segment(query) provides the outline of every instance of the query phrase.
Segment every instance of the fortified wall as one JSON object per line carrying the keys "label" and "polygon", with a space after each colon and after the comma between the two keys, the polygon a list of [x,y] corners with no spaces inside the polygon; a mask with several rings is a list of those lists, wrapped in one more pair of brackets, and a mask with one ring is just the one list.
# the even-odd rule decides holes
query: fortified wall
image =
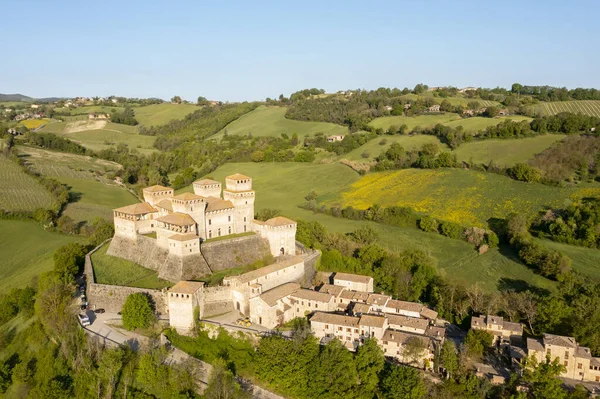
{"label": "fortified wall", "polygon": [[213,272],[244,266],[265,258],[271,255],[268,241],[257,234],[201,244],[200,250]]}

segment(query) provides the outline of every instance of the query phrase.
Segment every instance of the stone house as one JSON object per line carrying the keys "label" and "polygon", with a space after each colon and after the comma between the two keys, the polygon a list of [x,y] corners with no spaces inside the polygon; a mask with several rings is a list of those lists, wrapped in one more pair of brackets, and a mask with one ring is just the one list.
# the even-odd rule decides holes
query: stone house
{"label": "stone house", "polygon": [[340,286],[345,288],[349,290],[369,292],[373,292],[373,278],[369,276],[337,272],[334,277],[333,285]]}
{"label": "stone house", "polygon": [[332,312],[336,310],[337,305],[335,302],[335,298],[333,295],[306,289],[303,289],[296,291],[290,295],[290,303],[294,310],[295,317],[303,317],[309,314],[317,311]]}
{"label": "stone house", "polygon": [[511,341],[521,341],[523,333],[523,328],[522,324],[505,321],[502,317],[494,315],[485,315],[487,316],[472,317],[471,322],[471,328],[488,331],[494,335],[494,342],[499,344],[502,343],[510,343]]}
{"label": "stone house", "polygon": [[344,139],[345,135],[332,135],[327,137],[327,142],[331,143],[334,142],[342,141]]}
{"label": "stone house", "polygon": [[434,105],[433,105],[428,108],[428,112],[440,112],[440,105],[436,105],[438,104]]}
{"label": "stone house", "polygon": [[[435,346],[431,338],[426,336],[388,329],[385,333],[382,339],[382,348],[386,357],[390,357],[401,363],[412,365],[425,369],[430,369],[433,364],[435,350]],[[410,345],[423,347],[421,353],[411,353],[405,349]]]}
{"label": "stone house", "polygon": [[600,382],[600,358],[596,357],[592,357],[590,349],[586,347],[579,346],[573,337],[555,335],[551,334],[544,334],[541,339],[527,338],[526,345],[526,352],[528,357],[535,357],[538,363],[545,361],[548,356],[551,361],[557,359],[566,369],[561,375],[561,377],[583,381]]}
{"label": "stone house", "polygon": [[249,304],[250,319],[253,323],[272,329],[289,321],[294,318],[294,310],[289,303],[289,295],[300,289],[300,285],[296,283],[287,283],[278,286],[250,299]]}
{"label": "stone house", "polygon": [[408,332],[423,335],[425,334],[429,326],[429,321],[425,319],[411,317],[391,314],[386,314],[386,318],[388,319],[389,328],[395,330]]}

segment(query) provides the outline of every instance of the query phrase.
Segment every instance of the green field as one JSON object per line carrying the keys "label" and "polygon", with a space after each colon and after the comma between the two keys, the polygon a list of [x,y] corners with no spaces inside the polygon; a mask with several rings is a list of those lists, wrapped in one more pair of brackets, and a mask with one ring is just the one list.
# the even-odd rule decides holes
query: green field
{"label": "green field", "polygon": [[67,122],[50,122],[40,129],[38,132],[42,133],[46,133],[61,134],[66,126]]}
{"label": "green field", "polygon": [[163,103],[161,104],[156,104],[139,107],[134,108],[135,116],[140,125],[149,126],[165,124],[174,119],[182,119],[187,115],[201,108],[192,104],[179,104]]}
{"label": "green field", "polygon": [[32,177],[26,174],[16,163],[0,154],[0,209],[15,211],[32,211],[38,208],[48,208],[52,206],[54,201],[50,193]]}
{"label": "green field", "polygon": [[143,153],[150,153],[156,151],[152,146],[156,137],[139,135],[135,127],[119,124],[111,123],[107,123],[105,127],[100,129],[82,131],[71,133],[63,133],[63,136],[79,143],[89,149],[97,151],[113,147],[118,144],[122,143],[126,144],[129,148],[136,149]]}
{"label": "green field", "polygon": [[464,130],[470,132],[475,132],[483,130],[491,126],[495,126],[502,122],[509,120],[516,122],[519,122],[524,120],[528,121],[532,121],[532,118],[516,115],[511,116],[501,117],[494,118],[476,117],[465,118],[445,123],[443,125],[449,126],[455,128],[459,126],[463,126]]}
{"label": "green field", "polygon": [[395,205],[406,206],[440,219],[455,222],[467,226],[486,226],[488,219],[494,217],[503,218],[513,212],[536,212],[545,207],[555,207],[564,206],[569,200],[594,195],[600,195],[600,186],[576,188],[562,188],[544,185],[519,182],[496,174],[456,169],[425,170],[421,169],[407,169],[402,170],[367,174],[342,193],[339,200],[329,203],[365,209],[374,204],[385,206]]}
{"label": "green field", "polygon": [[577,271],[587,276],[596,280],[600,280],[600,250],[596,249],[577,246],[559,243],[549,240],[537,240],[545,246],[563,253],[567,255],[572,261],[573,268]]}
{"label": "green field", "polygon": [[119,285],[142,288],[153,289],[161,289],[174,285],[168,281],[158,278],[157,274],[154,270],[147,269],[132,262],[119,258],[107,255],[108,243],[103,246],[92,255],[92,260],[94,272],[95,282],[100,284]]}
{"label": "green field", "polygon": [[413,129],[418,126],[422,128],[432,127],[439,123],[442,124],[456,120],[461,119],[459,115],[454,113],[445,113],[441,114],[437,114],[413,116],[393,116],[376,118],[368,124],[376,128],[382,128],[386,130],[393,125],[400,126],[405,124],[410,132]]}
{"label": "green field", "polygon": [[271,107],[261,106],[256,109],[246,114],[229,124],[213,138],[220,138],[226,130],[228,135],[246,135],[250,133],[254,136],[262,136],[279,137],[283,132],[291,137],[292,133],[297,133],[300,139],[307,135],[312,135],[316,133],[323,133],[326,135],[343,135],[349,133],[346,127],[330,123],[318,122],[298,121],[284,118],[287,110],[285,107]]}
{"label": "green field", "polygon": [[478,102],[482,107],[493,106],[500,106],[500,103],[494,101],[478,99],[471,99],[460,96],[443,98],[434,96],[434,91],[429,91],[418,95],[416,94],[409,94],[401,96],[402,98],[407,99],[414,101],[418,99],[433,98],[438,104],[445,100],[447,100],[450,104],[454,106],[458,105],[462,105],[466,107],[469,102],[474,101]]}
{"label": "green field", "polygon": [[[529,284],[552,290],[554,283],[536,274],[513,258],[494,249],[483,255],[478,255],[470,245],[462,241],[447,238],[437,234],[426,233],[416,229],[395,227],[371,222],[348,220],[311,212],[297,206],[305,203],[304,196],[313,189],[318,193],[318,203],[330,202],[340,197],[339,193],[353,183],[359,181],[359,176],[349,168],[338,163],[324,164],[278,163],[273,164],[251,163],[225,164],[209,176],[223,182],[225,176],[238,172],[251,176],[253,180],[253,187],[256,191],[256,202],[255,209],[270,208],[280,209],[283,215],[298,220],[318,221],[326,226],[329,231],[343,233],[349,232],[366,225],[372,226],[379,234],[381,244],[393,251],[412,249],[421,249],[438,259],[438,267],[441,273],[466,282],[470,285],[476,283],[486,290],[495,291],[504,278],[517,288]],[[191,186],[181,191],[192,191]]]}
{"label": "green field", "polygon": [[28,221],[0,220],[0,266],[0,293],[5,293],[11,288],[23,286],[29,284],[34,276],[53,269],[53,254],[58,247],[69,243],[78,241],[82,238],[45,231],[38,223]]}
{"label": "green field", "polygon": [[[425,144],[433,143],[438,145],[442,149],[448,149],[446,145],[440,142],[440,141],[436,136],[426,135],[392,135],[394,136],[383,135],[371,140],[357,149],[355,149],[350,152],[339,157],[341,159],[347,159],[353,161],[359,161],[367,162],[372,160],[388,149],[393,143],[399,143],[406,150],[414,150],[419,149]],[[368,153],[368,157],[362,157],[363,153]],[[386,144],[379,144],[385,140]]]}
{"label": "green field", "polygon": [[569,101],[547,102],[543,102],[538,105],[532,107],[537,114],[546,115],[554,115],[563,112],[569,112],[577,114],[580,113],[582,114],[600,117],[600,101],[588,100],[582,100],[580,101]]}
{"label": "green field", "polygon": [[509,167],[519,162],[525,162],[531,159],[537,154],[542,152],[556,142],[563,139],[566,135],[551,134],[519,139],[499,139],[476,141],[462,144],[454,151],[459,161],[464,161],[487,164],[492,160],[501,166]]}

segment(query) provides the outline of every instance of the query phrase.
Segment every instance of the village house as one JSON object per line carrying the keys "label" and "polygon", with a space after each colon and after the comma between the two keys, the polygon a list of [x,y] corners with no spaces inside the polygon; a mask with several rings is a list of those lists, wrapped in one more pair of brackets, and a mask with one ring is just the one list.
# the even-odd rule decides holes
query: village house
{"label": "village house", "polygon": [[555,335],[551,334],[544,334],[541,339],[527,338],[526,345],[527,356],[536,358],[538,363],[544,362],[548,356],[552,362],[556,359],[565,367],[565,371],[561,373],[561,377],[583,381],[600,382],[600,358],[596,357],[592,357],[590,349],[586,347],[579,346],[573,337]]}
{"label": "village house", "polygon": [[344,139],[345,135],[332,135],[327,137],[327,142],[331,143],[334,142],[342,141]]}
{"label": "village house", "polygon": [[41,105],[37,104],[31,104],[30,107],[32,109],[36,109],[41,108]]}
{"label": "village house", "polygon": [[428,112],[440,112],[440,105],[436,105],[438,104],[434,105],[433,105],[428,108]]}
{"label": "village house", "polygon": [[462,115],[464,116],[471,117],[475,116],[475,111],[472,109],[465,109],[467,110],[463,110]]}
{"label": "village house", "polygon": [[523,334],[523,327],[520,323],[516,323],[505,321],[502,317],[494,315],[485,315],[487,316],[472,317],[471,322],[471,328],[491,332],[494,336],[494,343],[508,343],[516,341],[520,342]]}
{"label": "village house", "polygon": [[95,113],[93,112],[88,114],[88,119],[93,120],[105,120],[110,119],[110,114],[106,113]]}
{"label": "village house", "polygon": [[383,108],[387,111],[391,111],[393,109],[392,106],[387,105]]}
{"label": "village house", "polygon": [[339,272],[335,274],[333,281],[333,285],[343,287],[349,290],[369,292],[373,292],[373,277],[346,273],[341,273]]}
{"label": "village house", "polygon": [[381,345],[385,356],[393,358],[399,362],[404,364],[413,365],[420,368],[427,369],[432,369],[435,351],[435,345],[431,338],[421,335],[400,331],[396,331],[388,329],[383,336]]}
{"label": "village house", "polygon": [[250,320],[254,323],[270,329],[273,329],[280,325],[284,324],[295,317],[293,308],[290,304],[288,299],[291,294],[300,289],[300,285],[296,283],[286,283],[267,291],[258,296],[254,297],[249,300],[249,306]]}

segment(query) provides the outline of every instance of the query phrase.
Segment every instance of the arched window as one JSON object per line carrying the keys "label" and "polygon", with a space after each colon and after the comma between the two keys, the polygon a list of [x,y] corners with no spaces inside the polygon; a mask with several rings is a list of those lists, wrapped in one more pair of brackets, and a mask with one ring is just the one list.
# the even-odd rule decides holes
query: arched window
{"label": "arched window", "polygon": [[244,227],[244,232],[246,232],[247,228],[245,224]]}
{"label": "arched window", "polygon": [[208,234],[208,238],[212,238],[212,230],[209,230]]}
{"label": "arched window", "polygon": [[231,226],[229,226],[228,230],[228,234],[231,234]]}
{"label": "arched window", "polygon": [[218,235],[220,238],[221,234],[221,228],[218,228]]}

